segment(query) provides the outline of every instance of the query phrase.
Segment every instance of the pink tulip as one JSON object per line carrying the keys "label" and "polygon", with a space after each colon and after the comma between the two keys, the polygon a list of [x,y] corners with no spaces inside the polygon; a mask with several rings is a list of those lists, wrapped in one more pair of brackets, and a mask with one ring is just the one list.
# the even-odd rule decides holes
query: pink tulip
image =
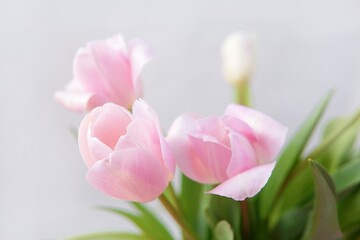
{"label": "pink tulip", "polygon": [[173,177],[175,169],[175,162],[165,139],[160,129],[159,121],[157,116],[153,109],[143,100],[136,100],[133,106],[133,114],[124,108],[111,103],[96,108],[86,115],[80,126],[78,136],[80,152],[85,163],[89,169],[87,175],[87,179],[94,187],[107,194],[125,200],[140,202],[148,202],[158,197],[165,189],[170,181]]}
{"label": "pink tulip", "polygon": [[229,197],[238,200],[243,200],[248,197],[256,195],[267,182],[275,165],[275,159],[281,148],[284,143],[287,130],[288,129],[269,117],[255,110],[239,105],[232,104],[227,107],[225,114],[221,116],[212,116],[204,118],[190,114],[185,114],[177,118],[172,125],[169,131],[167,139],[174,153],[176,162],[183,173],[190,178],[198,182],[208,184],[219,184],[208,193]]}
{"label": "pink tulip", "polygon": [[104,41],[95,41],[87,44],[87,46],[78,50],[73,61],[73,80],[65,87],[65,91],[56,92],[55,99],[62,105],[70,110],[78,112],[87,112],[98,106],[102,106],[105,103],[110,102],[115,103],[128,109],[130,108],[135,100],[142,95],[142,83],[140,77],[141,70],[151,58],[151,51],[141,40],[132,40],[127,48],[123,38],[120,34]]}

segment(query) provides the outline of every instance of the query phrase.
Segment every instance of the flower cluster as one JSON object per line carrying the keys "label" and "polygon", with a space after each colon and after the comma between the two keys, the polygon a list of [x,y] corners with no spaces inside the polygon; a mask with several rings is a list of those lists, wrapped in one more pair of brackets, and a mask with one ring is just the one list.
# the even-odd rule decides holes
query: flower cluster
{"label": "flower cluster", "polygon": [[[196,114],[183,114],[174,121],[166,137],[162,134],[160,122],[156,113],[144,100],[140,99],[142,92],[141,71],[152,57],[151,50],[142,40],[132,40],[127,47],[121,35],[117,35],[104,41],[95,41],[80,49],[75,56],[73,66],[74,77],[64,90],[55,94],[55,99],[69,110],[88,113],[80,125],[78,138],[80,153],[88,168],[87,179],[95,187],[106,194],[125,200],[139,202],[148,202],[160,196],[173,178],[176,164],[188,178],[200,183],[216,185],[209,193],[220,195],[239,200],[254,196],[261,190],[268,180],[275,165],[276,157],[283,146],[287,129],[282,125],[268,116],[251,108],[231,103],[221,116],[200,117]],[[229,41],[239,49],[239,57],[234,52],[225,62],[232,82],[249,77],[251,65],[251,53],[247,55],[250,42],[238,37]],[[235,69],[239,59],[246,65],[246,69]],[[227,46],[224,51],[224,56],[230,52]]]}
{"label": "flower cluster", "polygon": [[[120,232],[108,232],[91,234],[72,239],[146,239],[167,240],[178,239],[167,229],[154,211],[142,204],[158,198],[161,203],[181,229],[183,240],[225,240],[268,239],[290,240],[307,239],[360,239],[360,150],[357,141],[360,137],[360,110],[348,117],[338,117],[324,125],[320,139],[317,143],[309,144],[331,98],[332,92],[328,93],[316,106],[283,150],[287,128],[267,115],[251,108],[250,80],[254,67],[254,37],[236,32],[225,39],[221,52],[225,79],[235,90],[235,103],[230,103],[221,115],[205,116],[195,113],[184,113],[174,120],[166,134],[162,132],[160,120],[152,107],[142,99],[142,88],[141,73],[143,68],[152,58],[152,50],[142,40],[132,40],[126,45],[120,34],[103,41],[93,41],[76,53],[73,66],[74,78],[63,91],[55,93],[55,100],[72,111],[87,113],[78,130],[78,142],[81,155],[88,169],[86,178],[91,185],[108,195],[128,201],[137,213],[116,208],[102,208],[126,218],[138,227],[138,233]],[[177,166],[180,171],[179,176],[180,185],[178,190],[171,187]]]}

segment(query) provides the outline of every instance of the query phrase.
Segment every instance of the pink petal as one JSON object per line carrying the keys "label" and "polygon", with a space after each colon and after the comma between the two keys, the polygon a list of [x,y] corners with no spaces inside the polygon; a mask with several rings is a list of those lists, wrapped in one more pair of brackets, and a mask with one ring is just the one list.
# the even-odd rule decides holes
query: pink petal
{"label": "pink petal", "polygon": [[101,109],[101,113],[95,121],[92,127],[92,137],[95,137],[112,149],[113,149],[121,136],[126,134],[127,127],[131,121],[132,117],[128,111],[124,108],[120,106],[110,103],[106,103]]}
{"label": "pink petal", "polygon": [[140,98],[141,99],[137,99],[134,103],[132,109],[133,116],[136,118],[144,118],[150,121],[155,123],[156,125],[160,126],[159,119],[155,111],[150,106],[147,102]]}
{"label": "pink petal", "polygon": [[161,151],[165,165],[166,165],[171,173],[175,173],[175,160],[174,160],[172,152],[171,152],[162,132],[160,123],[158,117],[156,113],[148,104],[148,103],[141,99],[139,99],[135,101],[132,109],[133,115],[136,118],[144,118],[151,122],[155,125],[157,130],[157,134],[159,138]]}
{"label": "pink petal", "polygon": [[106,43],[114,49],[114,50],[119,52],[124,55],[129,56],[129,53],[123,36],[121,35],[123,34],[118,34],[114,36],[107,39],[106,38]]}
{"label": "pink petal", "polygon": [[248,170],[244,172],[240,173],[229,179],[225,181],[209,192],[209,193],[227,197],[231,198],[237,201],[241,201],[246,198],[255,196],[265,185],[271,175],[273,169],[275,165],[275,161],[267,164],[255,167]]}
{"label": "pink petal", "polygon": [[74,93],[70,92],[62,91],[57,91],[54,96],[55,100],[59,103],[64,107],[72,111],[78,112],[80,113],[85,111],[86,109],[87,104],[92,95],[91,93],[85,94]]}
{"label": "pink petal", "polygon": [[95,108],[96,107],[101,106],[105,103],[110,101],[99,95],[91,93],[79,93],[73,92],[59,91],[57,92],[56,92],[54,97],[56,101],[66,108],[72,111],[81,113],[86,111],[88,112]]}
{"label": "pink petal", "polygon": [[88,48],[80,48],[75,55],[73,62],[73,67],[74,81],[79,81],[83,87],[83,91],[92,93],[96,93],[105,96],[109,96],[112,100],[115,96],[113,94],[111,89],[107,81],[100,74],[93,57],[91,50],[87,47]]}
{"label": "pink petal", "polygon": [[190,178],[196,181],[204,183],[208,181],[208,171],[197,158],[194,154],[191,143],[186,133],[187,131],[193,129],[195,120],[199,118],[194,114],[183,114],[174,120],[168,132],[166,139],[168,143],[175,158],[177,164],[184,174]]}
{"label": "pink petal", "polygon": [[140,78],[140,74],[145,65],[153,58],[153,53],[149,46],[143,41],[139,39],[134,39],[136,40],[132,40],[129,44],[130,54],[130,59],[132,71],[132,77],[134,89],[135,92],[138,97],[142,95],[142,83]]}
{"label": "pink petal", "polygon": [[159,136],[163,159],[164,163],[168,170],[170,175],[168,177],[172,179],[175,173],[176,164],[175,159],[170,147],[166,141],[164,136],[161,134]]}
{"label": "pink petal", "polygon": [[184,135],[184,137],[186,133],[195,129],[195,121],[201,117],[196,114],[190,113],[186,113],[188,114],[184,114],[176,118],[170,127],[168,131],[167,139],[168,138],[172,138],[176,137],[180,135]]}
{"label": "pink petal", "polygon": [[96,94],[94,94],[88,99],[86,107],[87,113],[96,107],[101,106],[103,106],[105,103],[110,102],[112,101],[105,96],[103,96]]}
{"label": "pink petal", "polygon": [[112,101],[118,104],[127,108],[130,108],[133,102],[137,96],[134,95],[134,91],[133,84],[131,77],[131,68],[128,55],[123,48],[124,41],[121,36],[117,36],[108,41],[102,41],[94,42],[88,45],[91,50],[91,52],[95,66],[100,76],[103,80],[103,84],[105,84],[110,94]]}
{"label": "pink petal", "polygon": [[114,152],[109,160],[100,161],[90,168],[87,175],[87,179],[94,187],[107,194],[124,200],[140,202],[148,202],[155,199],[164,191],[168,184],[167,174],[167,170],[164,165],[145,150],[137,149],[130,149],[122,151]]}
{"label": "pink petal", "polygon": [[228,179],[227,173],[227,168],[230,161],[231,156],[231,152],[229,148],[225,146],[218,143],[195,137],[193,135],[189,135],[190,143],[191,141],[193,151],[195,156],[197,157],[196,161],[200,161],[201,163],[207,171],[205,178],[206,178],[206,183],[214,183],[221,182]]}
{"label": "pink petal", "polygon": [[146,150],[152,154],[155,158],[162,160],[161,148],[158,133],[155,125],[151,122],[145,119],[141,118],[137,118],[128,125],[126,135],[119,139],[116,145],[115,149],[116,151],[123,150],[129,148],[141,148]]}
{"label": "pink petal", "polygon": [[220,117],[222,123],[225,129],[226,129],[229,131],[238,133],[242,135],[248,139],[249,140],[253,142],[253,141],[257,141],[257,137],[255,133],[251,127],[248,124],[241,120],[237,118],[230,116],[225,115]]}
{"label": "pink petal", "polygon": [[196,130],[190,132],[193,134],[194,133],[199,133],[203,135],[208,135],[206,136],[210,137],[215,141],[227,146],[229,146],[229,142],[228,133],[227,131],[220,120],[217,116],[209,116],[211,117],[202,118],[198,120],[195,122]]}
{"label": "pink petal", "polygon": [[78,133],[78,140],[80,153],[85,163],[88,167],[90,167],[97,161],[94,157],[89,148],[89,140],[91,137],[91,131],[90,126],[94,120],[98,117],[101,112],[102,107],[98,107],[96,108],[95,108],[85,116],[80,125]]}
{"label": "pink petal", "polygon": [[89,149],[92,155],[93,159],[94,159],[97,161],[103,160],[108,158],[113,151],[110,147],[100,141],[99,139],[92,137],[89,136],[88,139],[88,143]]}
{"label": "pink petal", "polygon": [[232,177],[237,174],[245,171],[256,166],[257,164],[257,160],[256,153],[254,148],[248,140],[243,136],[237,133],[231,132],[229,135],[230,140],[231,144],[231,149],[232,153],[231,160],[228,166],[227,171],[228,177]]}
{"label": "pink petal", "polygon": [[260,159],[260,163],[267,163],[273,161],[280,150],[284,143],[286,134],[288,129],[273,119],[258,111],[240,105],[230,104],[226,110],[226,115],[232,116],[237,118],[243,121],[249,125],[254,131],[257,137],[258,141],[258,147],[262,149],[262,159]]}

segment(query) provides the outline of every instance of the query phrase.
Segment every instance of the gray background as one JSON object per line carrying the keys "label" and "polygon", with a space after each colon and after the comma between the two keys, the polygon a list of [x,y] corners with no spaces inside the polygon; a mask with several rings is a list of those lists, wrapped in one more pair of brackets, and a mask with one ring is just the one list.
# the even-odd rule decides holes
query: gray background
{"label": "gray background", "polygon": [[326,118],[338,114],[347,114],[360,105],[360,0],[315,0],[293,1],[268,0],[234,1],[164,1],[115,0],[95,1],[69,1],[1,0],[0,5],[0,239],[53,239],[80,233],[104,230],[133,228],[123,220],[106,213],[96,211],[92,207],[96,205],[126,206],[124,202],[105,196],[90,187],[84,179],[86,169],[79,155],[76,142],[68,130],[69,126],[78,126],[83,116],[67,111],[53,101],[53,92],[64,87],[72,75],[72,59],[76,50],[90,40],[106,38],[120,32],[128,38],[143,37],[156,51],[156,59],[144,70],[145,98],[157,111],[165,129],[177,115],[187,111],[196,111],[204,114],[219,114],[231,100],[232,89],[222,80],[219,50],[223,37],[234,31],[243,30],[257,32],[257,70],[252,83],[256,107],[289,126],[291,134],[320,97],[333,87],[337,92]]}

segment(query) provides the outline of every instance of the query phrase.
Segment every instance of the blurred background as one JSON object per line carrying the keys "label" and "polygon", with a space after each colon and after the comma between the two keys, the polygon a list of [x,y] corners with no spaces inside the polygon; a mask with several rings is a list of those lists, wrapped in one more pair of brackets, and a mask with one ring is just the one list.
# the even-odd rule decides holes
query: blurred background
{"label": "blurred background", "polygon": [[126,207],[126,203],[104,195],[88,185],[84,178],[87,169],[80,158],[76,141],[69,131],[70,126],[78,126],[84,116],[69,112],[53,101],[53,93],[64,86],[72,78],[72,60],[76,50],[90,40],[106,38],[121,32],[126,38],[141,37],[153,47],[157,58],[146,67],[143,76],[145,91],[144,98],[156,109],[165,130],[169,127],[173,119],[181,113],[191,111],[206,115],[222,113],[226,106],[232,99],[232,90],[222,78],[220,48],[223,39],[230,33],[236,31],[249,31],[257,34],[257,64],[252,86],[255,107],[288,126],[291,135],[317,102],[329,89],[336,89],[336,94],[326,117],[348,114],[360,106],[360,0],[320,0],[286,1],[276,0],[224,1],[167,1],[163,0],[143,1],[136,0],[68,1],[2,0],[0,4],[0,239],[56,239],[81,233],[132,228],[130,224],[109,214],[93,209],[97,205],[106,205]]}

